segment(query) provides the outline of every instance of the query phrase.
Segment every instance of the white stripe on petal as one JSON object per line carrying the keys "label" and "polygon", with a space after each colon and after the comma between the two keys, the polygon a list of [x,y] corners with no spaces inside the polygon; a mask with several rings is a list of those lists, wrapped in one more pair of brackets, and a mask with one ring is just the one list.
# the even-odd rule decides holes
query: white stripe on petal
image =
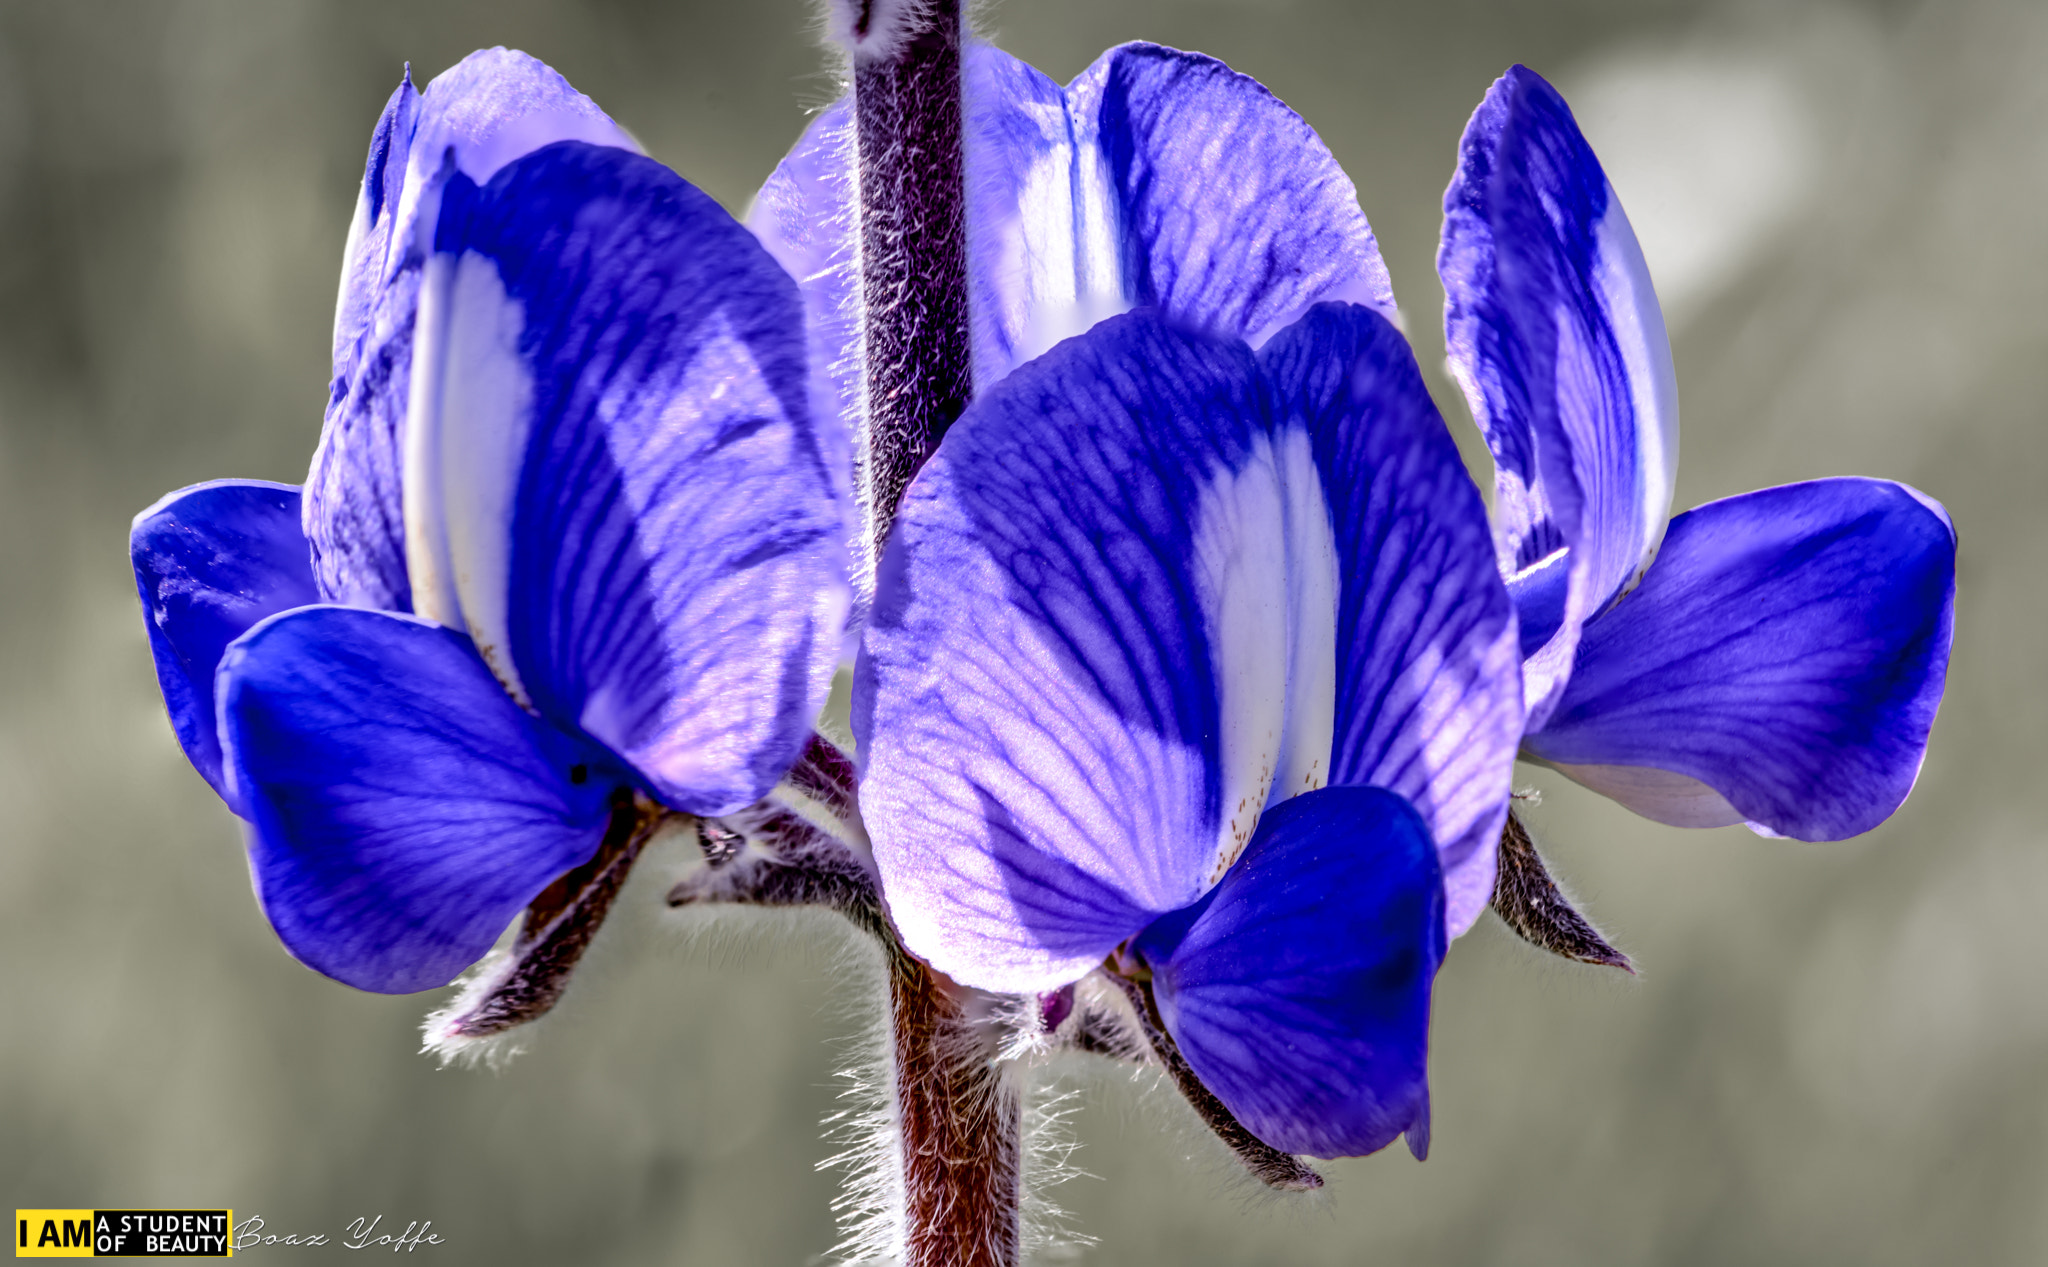
{"label": "white stripe on petal", "polygon": [[1288,562],[1293,643],[1289,666],[1287,723],[1270,805],[1328,784],[1334,732],[1336,692],[1336,635],[1339,570],[1329,513],[1308,432],[1289,428],[1280,441],[1279,470],[1286,491]]}
{"label": "white stripe on petal", "polygon": [[532,423],[533,384],[518,348],[525,314],[506,294],[494,263],[478,254],[465,254],[458,264],[453,285],[441,434],[443,506],[449,553],[465,626],[483,658],[516,701],[531,711],[532,705],[513,664],[509,644],[508,604],[514,505]]}
{"label": "white stripe on petal", "polygon": [[1243,851],[1266,805],[1326,783],[1334,728],[1337,566],[1327,511],[1307,432],[1291,428],[1276,445],[1260,436],[1245,468],[1221,475],[1205,492],[1196,513],[1192,562],[1206,619],[1219,700],[1219,819],[1216,852],[1204,885],[1214,885]]}
{"label": "white stripe on petal", "polygon": [[468,634],[495,675],[521,707],[533,709],[510,655],[508,613],[512,516],[532,422],[533,383],[518,349],[525,314],[506,293],[494,263],[472,252],[455,261],[436,256],[421,301],[421,354],[415,358],[415,402],[409,418],[405,488],[408,558],[415,580],[416,612]]}
{"label": "white stripe on petal", "polygon": [[1009,233],[1016,237],[1026,310],[1011,319],[1019,321],[1012,360],[976,386],[983,390],[1011,369],[1134,305],[1124,268],[1123,228],[1117,199],[1113,196],[1109,168],[1092,118],[1080,121],[1064,117],[1059,121],[1080,133],[1069,142],[1052,146],[1022,181],[1018,223]]}
{"label": "white stripe on petal", "polygon": [[1205,492],[1196,515],[1192,562],[1205,615],[1218,697],[1219,831],[1215,857],[1203,883],[1213,886],[1248,843],[1271,786],[1284,735],[1287,700],[1287,662],[1293,646],[1288,578],[1285,495],[1269,445],[1261,444],[1244,470],[1222,474]]}
{"label": "white stripe on petal", "polygon": [[440,436],[454,260],[431,255],[425,263],[417,301],[414,345],[402,460],[403,510],[406,558],[414,614],[450,628],[462,629],[460,605],[447,556],[447,541],[442,502]]}

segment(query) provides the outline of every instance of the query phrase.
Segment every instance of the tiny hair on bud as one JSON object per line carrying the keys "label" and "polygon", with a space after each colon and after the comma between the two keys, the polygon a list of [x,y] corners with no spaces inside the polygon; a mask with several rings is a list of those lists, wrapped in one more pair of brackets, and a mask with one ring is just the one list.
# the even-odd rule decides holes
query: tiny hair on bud
{"label": "tiny hair on bud", "polygon": [[833,41],[849,50],[858,63],[887,62],[895,60],[910,42],[930,27],[940,6],[929,0],[826,0],[828,32]]}

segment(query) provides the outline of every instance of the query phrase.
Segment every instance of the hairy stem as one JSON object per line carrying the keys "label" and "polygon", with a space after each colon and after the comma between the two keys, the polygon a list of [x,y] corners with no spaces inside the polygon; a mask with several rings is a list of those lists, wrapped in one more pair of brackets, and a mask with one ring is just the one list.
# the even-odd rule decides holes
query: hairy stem
{"label": "hairy stem", "polygon": [[[865,415],[858,480],[868,514],[868,550],[879,560],[904,489],[971,399],[961,54],[962,22],[959,0],[901,6],[889,20],[903,24],[873,56],[856,49],[853,86],[859,178]],[[1020,1159],[1019,1098],[997,1070],[992,1028],[962,1005],[969,998],[905,950],[892,924],[880,930],[889,976],[894,1109],[898,1131],[905,1267],[1009,1267],[1020,1259]],[[876,5],[863,0],[850,27],[857,39],[870,35]]]}
{"label": "hairy stem", "polygon": [[[858,479],[868,516],[870,557],[879,558],[903,490],[967,403],[971,394],[961,59],[962,22],[959,0],[935,0],[923,6],[905,6],[907,27],[884,55],[855,57],[853,84],[857,146],[866,408]],[[856,16],[855,31],[863,32],[872,4]]]}
{"label": "hairy stem", "polygon": [[[877,941],[888,981],[888,1117],[894,1131],[887,1156],[895,1171],[882,1186],[902,1201],[892,1225],[903,1267],[1012,1267],[1019,1261],[1021,1236],[1021,1103],[1017,1088],[996,1064],[1004,1033],[993,996],[955,986],[905,949],[869,871],[843,841],[771,801],[729,818],[699,823],[699,839],[708,863],[677,884],[667,896],[671,906],[727,904],[834,909]],[[806,756],[818,777],[791,781],[796,791],[815,800],[830,800],[835,750]]]}
{"label": "hairy stem", "polygon": [[997,1043],[989,1020],[970,1014],[966,996],[901,947],[892,930],[888,944],[894,1101],[903,1202],[903,1267],[1014,1267],[1020,1256],[1021,1139],[1019,1095],[995,1064]]}

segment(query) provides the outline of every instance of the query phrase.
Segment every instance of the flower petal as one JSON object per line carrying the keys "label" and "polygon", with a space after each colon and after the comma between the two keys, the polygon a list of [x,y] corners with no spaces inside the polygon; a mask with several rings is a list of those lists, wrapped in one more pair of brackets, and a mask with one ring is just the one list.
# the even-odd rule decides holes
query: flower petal
{"label": "flower petal", "polygon": [[324,599],[386,610],[409,611],[413,600],[405,567],[400,453],[409,384],[419,271],[413,267],[401,269],[373,298],[359,349],[346,377],[333,384],[321,437],[305,485],[303,532],[312,549],[314,573]]}
{"label": "flower petal", "polygon": [[1437,859],[1426,823],[1401,797],[1378,788],[1332,787],[1297,797],[1267,812],[1245,856],[1203,902],[1152,924],[1135,945],[1153,970],[1155,996],[1167,1027],[1200,1079],[1259,1139],[1282,1151],[1330,1157],[1376,1152],[1405,1131],[1418,1158],[1426,1154],[1429,1128],[1427,1052],[1431,986],[1446,949],[1443,893]]}
{"label": "flower petal", "polygon": [[1319,301],[1355,301],[1391,317],[1395,311],[1390,282],[1353,185],[1309,125],[1262,86],[1210,57],[1141,42],[1108,50],[1065,93],[1076,132],[1078,189],[1091,182],[1090,163],[1100,163],[1109,188],[1131,301],[1156,307],[1180,322],[1259,345]]}
{"label": "flower petal", "polygon": [[1705,505],[1674,519],[1660,555],[1636,591],[1587,625],[1570,685],[1546,727],[1526,739],[1528,752],[1654,819],[1686,827],[1749,819],[1776,834],[1811,840],[1841,839],[1874,828],[1901,804],[1916,779],[1945,680],[1953,618],[1955,538],[1945,512],[1908,486],[1870,479],[1833,479],[1773,488]]}
{"label": "flower petal", "polygon": [[1132,306],[1126,292],[1116,221],[1099,161],[1077,169],[1074,131],[1063,89],[1036,69],[990,45],[970,41],[963,58],[967,158],[970,303],[975,390],[985,392],[1019,364],[1058,342]]}
{"label": "flower petal", "polygon": [[[1528,662],[1530,723],[1542,724],[1568,675],[1580,624],[1638,576],[1657,548],[1669,511],[1677,458],[1678,409],[1668,338],[1646,265],[1620,202],[1562,98],[1539,76],[1518,65],[1494,84],[1463,134],[1459,168],[1445,197],[1445,221],[1438,265],[1447,293],[1446,328],[1448,356],[1495,458],[1497,537],[1502,572],[1510,578],[1531,633],[1549,635]],[[1568,588],[1561,605],[1546,587],[1516,584],[1562,549],[1570,551]]]}
{"label": "flower petal", "polygon": [[346,245],[337,302],[332,351],[335,380],[346,380],[354,363],[359,341],[390,269],[391,241],[422,96],[412,83],[409,65],[374,127],[359,194]]}
{"label": "flower petal", "polygon": [[222,479],[173,492],[137,516],[131,530],[131,556],[161,690],[178,740],[199,774],[234,807],[223,777],[215,707],[215,671],[227,646],[256,623],[278,612],[318,601],[300,521],[300,490],[293,485]]}
{"label": "flower petal", "polygon": [[[975,389],[985,393],[1014,368],[1096,322],[1140,304],[1157,307],[1179,323],[1259,344],[1318,302],[1344,299],[1394,314],[1391,283],[1352,183],[1308,124],[1256,82],[1208,56],[1137,42],[1111,49],[1064,90],[1030,66],[987,44],[970,43],[963,58]],[[819,363],[826,393],[841,401],[844,419],[859,417],[853,146],[849,112],[841,102],[818,117],[760,193],[748,222],[803,285],[814,328],[836,332]]]}
{"label": "flower petal", "polygon": [[[1309,707],[1319,635],[1321,692],[1329,693],[1335,579],[1322,500],[1304,432],[1270,433],[1250,350],[1172,329],[1148,312],[1106,321],[1020,370],[964,413],[905,498],[857,669],[854,718],[864,767],[861,803],[896,920],[910,948],[962,982],[995,990],[1042,990],[1074,980],[1154,915],[1192,902],[1242,850],[1277,771],[1328,769],[1329,715]],[[1310,629],[1320,595],[1322,633]]]}
{"label": "flower petal", "polygon": [[745,225],[797,284],[803,301],[811,382],[811,401],[821,446],[833,455],[829,464],[841,504],[853,506],[853,421],[863,414],[860,353],[861,313],[858,291],[852,113],[844,98],[818,114],[763,186],[745,216]]}
{"label": "flower petal", "polygon": [[304,514],[318,582],[328,600],[395,610],[411,607],[403,539],[401,463],[420,264],[426,251],[418,227],[435,223],[443,178],[454,169],[481,183],[514,158],[560,140],[578,140],[637,151],[637,143],[551,69],[524,53],[499,48],[476,52],[416,93],[408,76],[393,94],[375,130],[344,260],[334,336],[334,374],[322,437],[308,476]]}
{"label": "flower petal", "polygon": [[797,757],[831,686],[847,610],[842,510],[809,411],[802,312],[795,287],[759,244],[710,199],[654,161],[617,150],[565,142],[515,162],[480,190],[459,173],[450,178],[421,304],[420,368],[405,467],[408,558],[418,613],[467,631],[513,697],[619,752],[672,807],[709,816],[758,801]]}
{"label": "flower petal", "polygon": [[1507,806],[1514,754],[1522,732],[1520,656],[1508,599],[1496,571],[1484,509],[1402,336],[1384,317],[1363,307],[1324,305],[1268,344],[1259,356],[1283,412],[1311,430],[1331,519],[1341,584],[1337,609],[1335,731],[1329,783],[1390,788],[1420,812],[1440,850],[1451,936],[1463,933],[1485,907],[1493,888],[1496,847]]}
{"label": "flower petal", "polygon": [[223,738],[230,779],[251,817],[250,862],[259,900],[283,942],[303,963],[361,989],[397,994],[442,986],[489,950],[509,922],[555,878],[589,859],[604,835],[614,783],[594,766],[602,754],[528,717],[512,703],[462,636],[410,617],[346,608],[310,606],[267,620],[230,648],[221,668]]}

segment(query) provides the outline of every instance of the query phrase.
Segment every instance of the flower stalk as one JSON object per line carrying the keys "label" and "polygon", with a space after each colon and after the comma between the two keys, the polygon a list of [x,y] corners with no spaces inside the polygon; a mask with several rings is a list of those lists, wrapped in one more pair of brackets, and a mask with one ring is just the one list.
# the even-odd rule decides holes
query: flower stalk
{"label": "flower stalk", "polygon": [[[969,402],[972,391],[961,63],[963,27],[959,0],[914,4],[861,0],[841,6],[842,33],[852,52],[865,395],[858,475],[869,551],[878,560],[907,484]],[[895,927],[884,918],[879,925],[889,984],[891,1078],[901,1201],[901,1256],[906,1267],[1004,1267],[1019,1261],[1021,1177],[1020,1098],[995,1062],[1000,1045],[995,1024],[972,1013],[979,995],[959,990],[906,950]]]}
{"label": "flower stalk", "polygon": [[866,371],[863,430],[857,450],[858,478],[869,537],[864,544],[878,560],[903,490],[971,398],[970,320],[967,281],[966,199],[961,64],[963,31],[959,0],[914,4],[842,0],[844,32],[851,49],[858,179],[863,361]]}
{"label": "flower stalk", "polygon": [[690,874],[667,895],[672,906],[729,904],[833,909],[875,940],[882,955],[887,983],[888,1034],[884,1046],[887,1138],[873,1154],[890,1171],[871,1186],[897,1208],[857,1211],[849,1226],[882,1230],[879,1244],[855,1230],[855,1249],[880,1253],[906,1267],[1011,1267],[1021,1259],[1021,1095],[998,1062],[1006,1033],[993,995],[959,988],[905,949],[867,864],[849,843],[780,802],[803,800],[834,812],[851,806],[839,796],[849,766],[832,745],[815,738],[777,797],[727,819],[698,824],[707,865]]}
{"label": "flower stalk", "polygon": [[906,1267],[1007,1267],[1020,1261],[1021,1142],[1019,1094],[996,1062],[999,1030],[990,1017],[975,1015],[975,1003],[985,998],[960,989],[903,949],[892,931],[887,944],[894,1102],[903,1207],[901,1260]]}

